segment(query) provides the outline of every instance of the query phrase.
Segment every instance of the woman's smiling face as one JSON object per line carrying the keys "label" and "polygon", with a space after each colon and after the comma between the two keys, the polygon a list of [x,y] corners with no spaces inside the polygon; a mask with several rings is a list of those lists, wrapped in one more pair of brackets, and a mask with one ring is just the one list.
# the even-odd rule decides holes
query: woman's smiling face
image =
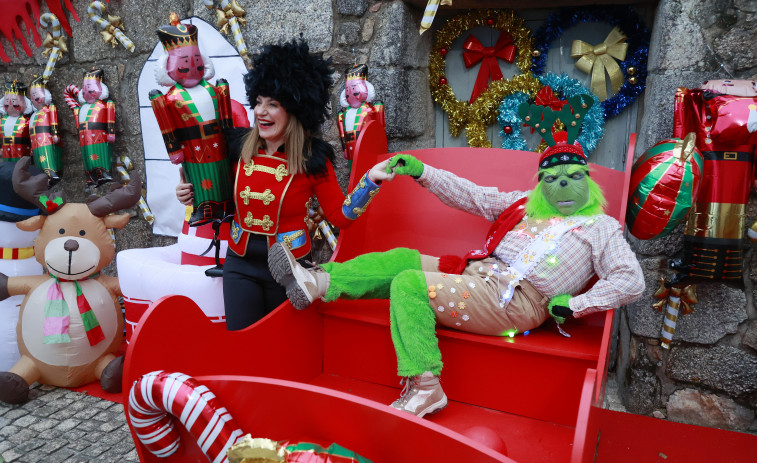
{"label": "woman's smiling face", "polygon": [[289,114],[279,102],[272,98],[258,95],[254,109],[255,120],[258,125],[260,137],[275,148],[283,144],[285,132],[289,121]]}

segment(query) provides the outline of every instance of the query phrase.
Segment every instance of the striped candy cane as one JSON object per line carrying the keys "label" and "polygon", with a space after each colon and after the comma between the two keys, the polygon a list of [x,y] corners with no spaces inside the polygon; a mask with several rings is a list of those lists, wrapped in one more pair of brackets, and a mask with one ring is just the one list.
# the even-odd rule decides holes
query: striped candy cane
{"label": "striped candy cane", "polygon": [[99,26],[104,40],[111,43],[114,48],[116,44],[115,38],[130,52],[134,52],[135,46],[131,41],[121,30],[124,26],[120,17],[108,15],[109,20],[102,19],[102,15],[105,15],[105,5],[99,1],[93,1],[87,9],[88,14],[91,20]]}
{"label": "striped candy cane", "polygon": [[175,426],[175,420],[179,421],[192,436],[196,438],[199,446],[212,463],[224,463],[228,461],[226,454],[228,449],[241,438],[243,433],[236,424],[230,414],[219,402],[210,390],[185,374],[156,371],[145,375],[135,382],[129,394],[128,413],[129,420],[140,442],[153,454],[159,457],[168,457],[178,450],[180,443],[180,435]]}
{"label": "striped candy cane", "polygon": [[675,332],[677,320],[679,315],[686,315],[693,312],[691,305],[698,303],[695,285],[677,286],[673,285],[669,286],[665,279],[661,277],[659,289],[654,293],[654,297],[661,300],[653,304],[653,307],[660,311],[665,307],[665,312],[661,335],[661,346],[665,349],[669,349]]}
{"label": "striped candy cane", "polygon": [[328,243],[332,250],[332,251],[336,249],[337,240],[329,223],[325,220],[324,220],[317,225],[319,229]]}
{"label": "striped candy cane", "polygon": [[[318,224],[318,231],[316,234],[317,237],[319,231],[327,241],[333,252],[336,248],[337,240],[329,223],[327,220],[323,219]],[[316,216],[317,212],[314,208],[310,206],[312,198],[307,203],[308,210],[308,214],[311,219]]]}
{"label": "striped candy cane", "polygon": [[[231,28],[232,36],[236,47],[244,61],[249,66],[249,61],[248,52],[241,30],[239,23],[245,24],[245,19],[242,17],[245,13],[244,9],[234,0],[219,0],[220,8],[216,9],[217,25],[220,29],[222,33],[226,33],[229,25]],[[216,0],[203,0],[205,7],[212,11],[215,7]]]}
{"label": "striped candy cane", "polygon": [[45,83],[49,80],[56,64],[64,52],[68,51],[65,41],[65,37],[61,33],[61,25],[57,17],[51,13],[45,13],[40,16],[40,25],[48,34],[43,44],[44,49],[43,54],[49,56],[42,76]]}
{"label": "striped candy cane", "polygon": [[64,99],[68,107],[72,110],[80,106],[77,98],[80,90],[76,85],[70,85],[65,88],[64,93]]}
{"label": "striped candy cane", "polygon": [[[133,164],[130,158],[126,155],[122,155],[117,158],[116,165],[116,170],[119,176],[120,184],[126,185],[131,181],[129,171],[133,169]],[[154,223],[154,217],[143,195],[141,195],[138,204],[139,209],[144,219],[150,224]]]}
{"label": "striped candy cane", "polygon": [[448,6],[452,5],[452,0],[428,0],[427,6],[426,6],[419,31],[421,35],[430,28],[432,24],[440,4],[444,6]]}
{"label": "striped candy cane", "polygon": [[[661,334],[661,346],[665,349],[669,349],[675,331],[677,319],[678,318],[680,303],[680,289],[676,288],[672,288],[671,293],[668,298],[666,308]],[[674,295],[677,291],[678,295]]]}

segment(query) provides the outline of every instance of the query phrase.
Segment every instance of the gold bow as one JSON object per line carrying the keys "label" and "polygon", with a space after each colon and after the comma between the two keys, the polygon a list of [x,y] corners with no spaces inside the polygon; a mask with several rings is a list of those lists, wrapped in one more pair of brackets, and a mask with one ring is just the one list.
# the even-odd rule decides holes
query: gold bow
{"label": "gold bow", "polygon": [[626,35],[616,26],[606,37],[605,41],[595,46],[580,40],[574,40],[571,47],[571,57],[580,59],[574,64],[580,70],[591,75],[591,91],[602,101],[607,100],[605,69],[610,77],[613,92],[617,92],[623,84],[624,76],[619,66],[615,60],[621,61],[625,60],[627,50]]}
{"label": "gold bow", "polygon": [[246,26],[246,21],[243,17],[246,11],[238,4],[236,0],[232,0],[231,2],[227,3],[225,9],[216,9],[217,27],[219,27],[221,33],[227,33],[229,20],[236,17],[242,26]]}
{"label": "gold bow", "polygon": [[121,18],[117,16],[108,15],[108,24],[105,29],[100,31],[101,36],[106,43],[110,43],[112,47],[116,47],[118,45],[118,41],[115,36],[115,29],[124,29],[124,25]]}
{"label": "gold bow", "polygon": [[693,312],[691,305],[698,303],[695,285],[687,285],[683,287],[677,286],[669,287],[664,277],[660,278],[660,286],[654,294],[654,297],[661,300],[652,305],[659,313],[667,306],[669,301],[669,297],[676,297],[680,298],[680,315],[686,315]]}
{"label": "gold bow", "polygon": [[45,56],[49,55],[53,48],[58,48],[63,53],[68,53],[67,45],[65,40],[65,36],[61,35],[55,38],[49,33],[41,45],[46,49],[41,53]]}

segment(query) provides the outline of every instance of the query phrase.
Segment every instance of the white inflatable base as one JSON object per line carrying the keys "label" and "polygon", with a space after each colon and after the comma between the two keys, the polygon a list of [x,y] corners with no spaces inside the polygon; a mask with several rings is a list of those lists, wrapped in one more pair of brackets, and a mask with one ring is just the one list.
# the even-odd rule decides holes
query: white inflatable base
{"label": "white inflatable base", "polygon": [[180,265],[181,251],[178,244],[165,247],[141,248],[125,250],[117,253],[117,269],[120,286],[125,299],[154,302],[160,298],[169,295],[182,295],[190,298],[202,309],[206,316],[214,321],[225,321],[225,313],[223,299],[222,278],[212,278],[205,275],[205,270],[214,266]]}

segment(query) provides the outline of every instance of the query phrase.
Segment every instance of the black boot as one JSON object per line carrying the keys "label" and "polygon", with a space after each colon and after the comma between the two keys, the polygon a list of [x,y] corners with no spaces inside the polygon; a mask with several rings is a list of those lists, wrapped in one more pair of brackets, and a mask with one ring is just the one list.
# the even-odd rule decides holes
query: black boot
{"label": "black boot", "polygon": [[231,201],[222,201],[220,202],[207,200],[209,201],[204,201],[197,205],[192,214],[189,221],[189,227],[201,226],[214,221],[221,221],[230,213],[226,210],[230,208]]}

